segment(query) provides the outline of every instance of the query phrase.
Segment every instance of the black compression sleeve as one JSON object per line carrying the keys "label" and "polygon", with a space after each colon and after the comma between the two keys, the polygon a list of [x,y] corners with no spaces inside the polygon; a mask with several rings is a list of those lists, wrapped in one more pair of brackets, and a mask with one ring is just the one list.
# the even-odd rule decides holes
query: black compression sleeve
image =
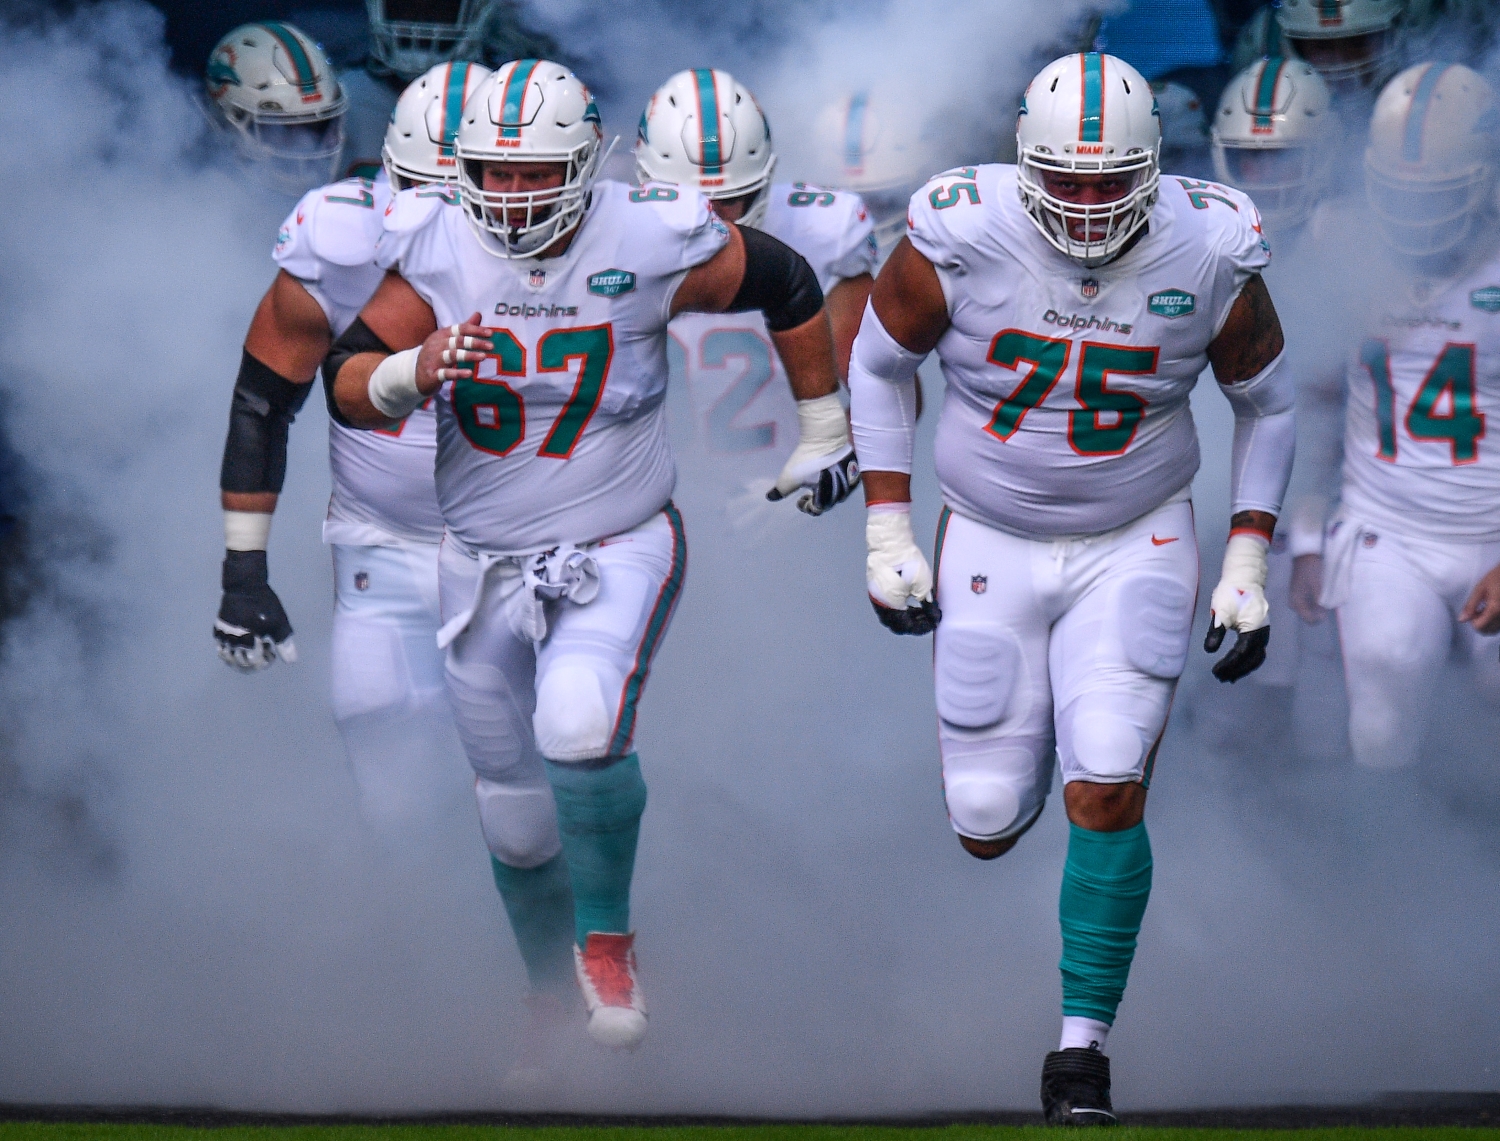
{"label": "black compression sleeve", "polygon": [[282,377],[250,355],[248,351],[242,351],[242,361],[232,397],[230,419],[221,468],[221,491],[246,493],[265,492],[280,493],[284,481],[289,427],[308,396],[311,383],[295,383]]}
{"label": "black compression sleeve", "polygon": [[323,362],[321,370],[327,406],[330,418],[343,427],[354,428],[336,406],[334,384],[338,371],[349,358],[358,354],[375,352],[390,356],[394,352],[357,316],[354,321],[334,343]]}
{"label": "black compression sleeve", "polygon": [[778,332],[796,328],[812,318],[822,309],[824,298],[815,274],[802,256],[779,240],[752,227],[739,227],[745,244],[746,262],[744,276],[739,290],[729,307],[729,311],[759,310],[763,312],[769,329]]}

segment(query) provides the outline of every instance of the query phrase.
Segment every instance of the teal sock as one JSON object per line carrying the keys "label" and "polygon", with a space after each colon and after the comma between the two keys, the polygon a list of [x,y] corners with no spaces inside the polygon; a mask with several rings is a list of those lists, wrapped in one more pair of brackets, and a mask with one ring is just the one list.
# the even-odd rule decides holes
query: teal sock
{"label": "teal sock", "polygon": [[546,761],[546,768],[556,800],[563,850],[570,874],[575,904],[575,933],[578,946],[584,947],[589,932],[629,933],[630,929],[630,892],[640,821],[648,797],[636,753],[599,768]]}
{"label": "teal sock", "polygon": [[1093,1018],[1112,1026],[1127,980],[1151,886],[1153,857],[1144,823],[1120,832],[1094,832],[1070,824],[1070,840],[1061,889],[1059,910],[1063,945],[1061,968],[1064,1016]]}
{"label": "teal sock", "polygon": [[574,904],[566,861],[560,853],[541,865],[527,869],[510,866],[491,856],[492,870],[526,969],[531,990],[567,993],[573,979],[572,932]]}

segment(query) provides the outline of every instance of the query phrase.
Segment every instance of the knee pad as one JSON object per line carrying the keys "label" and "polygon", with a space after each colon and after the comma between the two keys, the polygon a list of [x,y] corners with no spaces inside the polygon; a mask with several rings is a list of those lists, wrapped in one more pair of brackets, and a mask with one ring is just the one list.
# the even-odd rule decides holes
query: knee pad
{"label": "knee pad", "polygon": [[479,776],[474,783],[482,830],[488,850],[500,862],[514,868],[528,869],[540,866],[557,855],[561,849],[556,809],[550,785],[545,783],[531,787],[508,786]]}
{"label": "knee pad", "polygon": [[607,754],[616,711],[610,707],[595,663],[582,658],[565,658],[551,664],[538,681],[536,707],[533,722],[537,748],[546,759],[565,762],[595,759]]}
{"label": "knee pad", "polygon": [[1119,589],[1117,602],[1122,648],[1129,663],[1149,676],[1165,680],[1178,679],[1185,667],[1191,633],[1194,598],[1189,589],[1180,582],[1167,577],[1150,575],[1126,580]]}
{"label": "knee pad", "polygon": [[413,674],[405,641],[395,626],[340,617],[335,620],[331,641],[331,701],[334,718],[341,725],[352,720],[383,713],[393,715],[441,703],[441,689],[431,685],[419,686]]}
{"label": "knee pad", "polygon": [[1101,778],[1104,783],[1133,779],[1143,775],[1146,756],[1161,726],[1152,729],[1149,738],[1144,725],[1155,721],[1158,711],[1156,699],[1151,699],[1149,708],[1132,709],[1133,699],[1144,701],[1140,696],[1126,692],[1100,694],[1073,702],[1057,716],[1058,746],[1065,780]]}
{"label": "knee pad", "polygon": [[530,720],[522,703],[522,696],[515,693],[502,672],[493,666],[475,663],[455,663],[450,656],[446,679],[449,700],[458,732],[471,766],[480,778],[504,782],[508,776],[529,766],[539,767],[532,738]]}
{"label": "knee pad", "polygon": [[1046,743],[943,741],[944,793],[953,830],[972,839],[989,841],[1005,839],[1024,831],[1041,814],[1051,782],[1052,750]]}
{"label": "knee pad", "polygon": [[946,722],[960,729],[983,729],[997,724],[1005,717],[1022,667],[1019,647],[1012,636],[997,625],[953,625],[940,626],[934,657],[935,691],[938,715]]}

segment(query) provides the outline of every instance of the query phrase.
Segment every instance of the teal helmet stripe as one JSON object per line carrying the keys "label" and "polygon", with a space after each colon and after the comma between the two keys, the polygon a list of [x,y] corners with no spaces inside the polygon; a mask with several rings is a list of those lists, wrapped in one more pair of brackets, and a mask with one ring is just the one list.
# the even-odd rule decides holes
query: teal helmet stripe
{"label": "teal helmet stripe", "polygon": [[277,40],[290,59],[296,73],[296,81],[304,96],[317,93],[317,75],[311,60],[298,39],[285,24],[277,22],[266,22],[261,25]]}
{"label": "teal helmet stripe", "polygon": [[709,69],[694,69],[698,100],[701,144],[700,159],[703,175],[717,175],[722,173],[722,168],[719,108],[713,71]]}
{"label": "teal helmet stripe", "polygon": [[1418,163],[1422,161],[1422,144],[1425,125],[1436,86],[1452,64],[1429,64],[1418,83],[1409,107],[1403,136],[1402,157],[1405,162]]}
{"label": "teal helmet stripe", "polygon": [[1079,142],[1103,142],[1104,96],[1103,65],[1100,53],[1090,52],[1084,54],[1081,59],[1083,101],[1080,118]]}
{"label": "teal helmet stripe", "polygon": [[1278,83],[1286,65],[1285,59],[1273,57],[1264,61],[1256,88],[1253,126],[1258,129],[1268,131],[1272,128],[1272,117],[1275,106],[1275,94]]}
{"label": "teal helmet stripe", "polygon": [[1320,24],[1327,25],[1342,24],[1341,0],[1319,0],[1318,7]]}
{"label": "teal helmet stripe", "polygon": [[851,96],[848,109],[845,128],[844,163],[846,167],[855,170],[862,169],[864,150],[863,143],[865,119],[868,105],[868,95],[864,92],[858,92]]}
{"label": "teal helmet stripe", "polygon": [[461,123],[464,100],[471,64],[455,61],[448,64],[443,101],[443,121],[440,145],[440,154],[450,158],[454,153],[455,138]]}
{"label": "teal helmet stripe", "polygon": [[541,61],[535,59],[523,59],[516,62],[507,78],[503,98],[501,117],[501,138],[520,138],[521,120],[526,92],[529,86],[531,77]]}

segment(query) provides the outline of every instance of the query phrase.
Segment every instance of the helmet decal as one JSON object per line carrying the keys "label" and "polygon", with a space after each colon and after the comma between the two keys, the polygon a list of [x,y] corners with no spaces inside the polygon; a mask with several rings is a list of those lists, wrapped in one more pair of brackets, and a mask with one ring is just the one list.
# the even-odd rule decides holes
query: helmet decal
{"label": "helmet decal", "polygon": [[1103,143],[1104,96],[1102,56],[1096,52],[1088,52],[1079,57],[1082,74],[1083,99],[1080,114],[1079,142]]}
{"label": "helmet decal", "polygon": [[522,115],[526,94],[532,75],[541,61],[534,59],[516,61],[507,79],[503,95],[500,138],[519,138],[521,133]]}
{"label": "helmet decal", "polygon": [[858,173],[862,171],[864,154],[863,141],[864,124],[868,103],[868,96],[864,91],[851,95],[846,118],[844,164],[849,172]]}
{"label": "helmet decal", "polygon": [[[230,61],[214,57],[210,62],[207,69],[207,81],[210,86],[221,87],[229,85],[241,85],[241,79]],[[232,49],[221,49],[227,54],[232,55]]]}
{"label": "helmet decal", "polygon": [[1275,109],[1275,93],[1281,76],[1286,66],[1286,60],[1278,58],[1269,58],[1262,63],[1260,76],[1256,88],[1251,131],[1255,134],[1273,134],[1272,116]]}
{"label": "helmet decal", "polygon": [[440,156],[451,159],[454,155],[454,141],[460,125],[471,65],[466,62],[449,62],[445,80],[442,129],[439,150]]}
{"label": "helmet decal", "polygon": [[268,22],[261,24],[288,55],[296,74],[294,80],[300,88],[303,103],[321,101],[322,95],[317,89],[318,83],[317,76],[312,63],[297,38],[280,22]]}
{"label": "helmet decal", "polygon": [[1337,26],[1343,23],[1341,8],[1342,0],[1318,0],[1319,22],[1320,26]]}
{"label": "helmet decal", "polygon": [[714,73],[709,69],[694,69],[694,75],[699,107],[700,135],[700,163],[704,175],[720,175],[722,171],[720,120]]}
{"label": "helmet decal", "polygon": [[1407,162],[1418,163],[1422,161],[1423,134],[1433,94],[1441,78],[1453,65],[1429,64],[1417,85],[1409,108],[1403,136],[1402,157]]}

